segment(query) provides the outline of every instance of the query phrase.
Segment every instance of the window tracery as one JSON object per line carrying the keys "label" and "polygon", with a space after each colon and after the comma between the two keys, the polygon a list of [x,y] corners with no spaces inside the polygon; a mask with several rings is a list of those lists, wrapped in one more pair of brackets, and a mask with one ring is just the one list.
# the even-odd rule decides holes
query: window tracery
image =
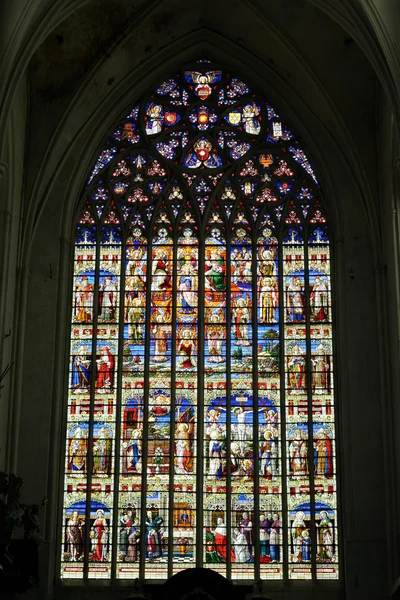
{"label": "window tracery", "polygon": [[70,357],[61,569],[62,578],[128,578],[165,579],[185,568],[207,566],[234,580],[275,579],[338,579],[338,542],[329,228],[317,179],[301,145],[273,108],[236,76],[203,60],[167,79],[130,111],[106,142],[89,177],[76,231]]}

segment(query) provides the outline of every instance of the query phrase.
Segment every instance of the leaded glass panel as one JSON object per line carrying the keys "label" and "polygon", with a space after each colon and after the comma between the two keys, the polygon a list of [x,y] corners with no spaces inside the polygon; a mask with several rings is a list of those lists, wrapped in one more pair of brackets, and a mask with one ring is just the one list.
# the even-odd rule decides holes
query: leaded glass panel
{"label": "leaded glass panel", "polygon": [[268,102],[232,73],[202,59],[158,84],[141,102],[136,104],[106,141],[88,179],[77,221],[74,258],[61,564],[63,579],[131,579],[164,580],[183,569],[198,566],[210,568],[233,580],[282,579],[338,579],[338,521],[334,403],[334,362],[329,229],[321,189],[301,144]]}

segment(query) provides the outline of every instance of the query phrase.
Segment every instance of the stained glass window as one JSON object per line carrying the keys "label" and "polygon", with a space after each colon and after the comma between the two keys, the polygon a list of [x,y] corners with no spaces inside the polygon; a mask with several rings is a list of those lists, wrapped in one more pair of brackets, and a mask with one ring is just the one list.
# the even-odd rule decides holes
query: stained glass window
{"label": "stained glass window", "polygon": [[62,579],[129,579],[164,580],[183,569],[198,566],[210,568],[233,580],[338,579],[338,533],[334,401],[334,380],[329,227],[321,189],[302,145],[270,104],[237,76],[202,59],[165,80],[132,109],[106,141],[88,179],[77,222],[75,239],[61,566]]}

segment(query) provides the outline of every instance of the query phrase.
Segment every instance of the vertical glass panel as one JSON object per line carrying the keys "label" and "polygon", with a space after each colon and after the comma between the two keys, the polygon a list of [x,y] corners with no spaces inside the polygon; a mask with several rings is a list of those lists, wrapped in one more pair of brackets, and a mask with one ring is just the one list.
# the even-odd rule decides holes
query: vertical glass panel
{"label": "vertical glass panel", "polygon": [[[128,486],[124,485],[124,489],[119,496],[118,527],[118,534],[117,573],[120,578],[137,578],[139,571],[140,547],[140,526],[141,504],[141,495],[139,491],[134,492],[128,489]],[[138,486],[132,486],[137,490]]]}
{"label": "vertical glass panel", "polygon": [[259,436],[259,492],[260,512],[258,533],[260,549],[260,574],[262,578],[273,579],[282,577],[283,562],[282,543],[282,481],[281,412],[281,345],[279,323],[279,268],[278,243],[270,228],[264,227],[260,232],[257,242],[257,318],[258,326],[257,349]]}
{"label": "vertical glass panel", "polygon": [[289,516],[288,540],[289,548],[289,574],[292,579],[311,579],[311,549],[312,547],[310,534],[311,528],[311,516],[309,495],[306,490],[300,495],[291,492],[288,500]]}
{"label": "vertical glass panel", "polygon": [[[227,552],[226,499],[226,487],[220,485],[215,487],[215,493],[212,486],[207,482],[205,487],[204,498],[203,520],[204,526],[204,547],[205,551],[204,562],[204,567],[211,568],[221,574],[226,575]],[[231,552],[231,562],[234,557],[233,550]]]}
{"label": "vertical glass panel", "polygon": [[159,485],[149,484],[149,487],[158,487],[158,491],[148,492],[146,500],[145,539],[145,557],[146,561],[145,568],[146,578],[151,579],[166,579],[168,575],[168,518],[169,514],[168,509],[168,498],[167,485],[163,483],[163,478],[161,475]]}
{"label": "vertical glass panel", "polygon": [[79,228],[77,234],[74,258],[74,272],[69,372],[66,454],[65,460],[63,524],[61,558],[61,578],[83,578],[85,533],[87,480],[88,466],[88,449],[92,360],[93,308],[96,251],[95,230],[87,228]]}
{"label": "vertical glass panel", "polygon": [[93,486],[91,497],[91,502],[89,530],[90,543],[89,554],[89,578],[104,579],[108,579],[111,574],[111,549],[112,527],[112,516],[113,488],[104,485],[104,490],[98,491],[93,490],[100,490],[100,485]]}
{"label": "vertical glass panel", "polygon": [[[233,493],[231,497],[232,524],[231,531],[232,557],[232,579],[254,579],[254,538],[255,524],[254,501],[254,486],[248,486],[250,493]],[[236,491],[237,487],[232,481],[232,490]]]}
{"label": "vertical glass panel", "polygon": [[173,513],[173,575],[184,569],[194,567],[196,553],[195,542],[196,512],[196,494],[192,492],[180,492],[180,488],[175,486]]}
{"label": "vertical glass panel", "polygon": [[103,231],[100,247],[99,268],[98,314],[94,400],[94,411],[92,425],[92,461],[90,527],[89,536],[90,540],[89,565],[88,577],[97,579],[111,577],[112,531],[112,509],[114,500],[115,450],[115,434],[117,391],[117,375],[119,360],[119,331],[120,297],[121,252],[120,229],[110,228]]}
{"label": "vertical glass panel", "polygon": [[173,293],[173,246],[166,229],[161,228],[153,241],[150,305],[150,373],[148,407],[148,427],[147,488],[145,544],[145,574],[148,579],[164,579],[168,577],[169,517],[169,494],[171,463],[171,436],[173,432],[171,426],[172,413],[171,380]]}
{"label": "vertical glass panel", "polygon": [[311,532],[312,520],[310,502],[310,490],[308,416],[308,385],[306,317],[304,246],[302,233],[300,229],[290,229],[284,239],[283,248],[283,281],[284,295],[285,377],[286,438],[288,505],[288,545],[289,578],[294,579],[310,579],[312,574],[311,561]]}
{"label": "vertical glass panel", "polygon": [[132,579],[139,577],[141,492],[143,484],[143,436],[144,399],[145,351],[146,317],[147,261],[147,241],[141,228],[133,224],[130,229],[126,244],[125,271],[123,348],[122,365],[121,428],[119,467],[118,530],[117,578]]}
{"label": "vertical glass panel", "polygon": [[178,240],[177,251],[177,290],[176,313],[176,368],[175,401],[174,460],[174,468],[173,533],[173,573],[194,566],[196,555],[196,488],[197,452],[196,443],[197,431],[198,339],[198,240],[192,229],[185,228]]}
{"label": "vertical glass panel", "polygon": [[331,261],[327,227],[314,171],[294,135],[271,106],[251,91],[244,81],[201,59],[189,69],[164,81],[141,104],[137,103],[110,135],[90,174],[84,205],[77,224],[72,287],[61,562],[62,578],[163,580],[181,570],[201,564],[237,581],[260,579],[338,579],[338,538]]}
{"label": "vertical glass panel", "polygon": [[311,324],[310,328],[312,373],[313,419],[314,470],[315,488],[315,514],[317,537],[317,579],[336,579],[338,575],[338,539],[335,432],[333,408],[334,400],[333,359],[331,316],[330,263],[330,251],[326,230],[317,228],[310,234],[308,252],[310,279],[310,304]]}
{"label": "vertical glass panel", "polygon": [[204,566],[212,568],[222,574],[226,574],[227,548],[226,480],[227,470],[226,438],[227,433],[226,364],[226,295],[227,285],[226,248],[224,238],[219,230],[215,228],[205,240],[204,310],[206,346],[204,360],[205,365],[204,394],[204,426],[205,436],[203,453],[204,459],[203,523],[204,529]]}
{"label": "vertical glass panel", "polygon": [[263,578],[274,579],[278,579],[282,578],[282,569],[283,552],[282,545],[283,541],[282,534],[282,523],[281,516],[282,512],[281,501],[281,492],[279,487],[274,487],[260,486],[260,516],[259,529],[260,551],[260,569]]}
{"label": "vertical glass panel", "polygon": [[[84,548],[85,526],[86,504],[85,500],[77,501],[78,494],[83,498],[85,493],[85,486],[81,492],[72,489],[72,484],[69,484],[71,488],[69,492],[68,488],[65,495],[66,503],[64,506],[64,511],[62,536],[63,540],[62,545],[62,558],[61,569],[62,577],[70,579],[79,578],[83,578],[83,566]],[[70,503],[73,495],[75,501]]]}
{"label": "vertical glass panel", "polygon": [[173,254],[172,240],[167,237],[167,231],[162,228],[153,243],[152,258],[151,301],[151,322],[150,371],[160,373],[164,372],[170,375],[171,369],[172,305],[172,288]]}
{"label": "vertical glass panel", "polygon": [[151,579],[165,579],[168,574],[168,538],[169,488],[171,464],[170,445],[171,433],[171,391],[169,374],[167,380],[155,377],[150,379],[150,385],[148,405],[148,434],[147,479],[148,496],[147,494],[145,544],[146,574]]}

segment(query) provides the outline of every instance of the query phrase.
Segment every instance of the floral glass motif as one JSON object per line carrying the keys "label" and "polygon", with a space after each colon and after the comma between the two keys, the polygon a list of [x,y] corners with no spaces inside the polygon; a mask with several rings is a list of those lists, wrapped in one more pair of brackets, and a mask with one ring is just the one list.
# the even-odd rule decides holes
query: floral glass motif
{"label": "floral glass motif", "polygon": [[61,560],[62,579],[131,579],[162,580],[189,567],[208,567],[233,580],[338,579],[338,512],[336,471],[333,338],[329,226],[324,202],[315,173],[301,144],[271,105],[238,77],[203,59],[163,81],[127,114],[108,139],[91,172],[77,218],[74,257]]}

